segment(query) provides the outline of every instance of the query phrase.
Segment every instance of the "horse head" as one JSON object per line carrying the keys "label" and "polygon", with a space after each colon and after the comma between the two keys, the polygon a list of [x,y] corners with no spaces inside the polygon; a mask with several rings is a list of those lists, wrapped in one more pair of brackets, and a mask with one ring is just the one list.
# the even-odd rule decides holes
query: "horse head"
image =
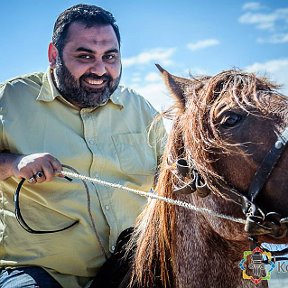
{"label": "horse head", "polygon": [[198,196],[206,197],[211,192],[233,200],[240,204],[247,218],[245,230],[251,235],[269,235],[275,238],[284,238],[287,232],[288,200],[286,196],[288,180],[287,174],[288,162],[288,151],[285,147],[288,140],[288,99],[275,90],[278,87],[264,78],[258,78],[254,75],[237,70],[231,70],[222,72],[213,77],[203,77],[188,79],[176,77],[157,65],[175,101],[174,110],[174,125],[172,132],[175,144],[168,157],[168,161],[176,163],[176,168],[172,173],[174,177],[174,192],[181,193],[198,192]]}

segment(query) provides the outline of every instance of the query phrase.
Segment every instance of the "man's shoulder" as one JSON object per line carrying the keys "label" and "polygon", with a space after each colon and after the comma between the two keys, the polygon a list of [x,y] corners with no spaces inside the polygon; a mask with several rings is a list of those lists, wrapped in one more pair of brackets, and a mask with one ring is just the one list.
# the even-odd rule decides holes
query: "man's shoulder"
{"label": "man's shoulder", "polygon": [[24,95],[28,94],[34,97],[33,95],[38,95],[39,92],[42,86],[44,72],[34,72],[36,73],[32,73],[24,75],[14,77],[0,84],[0,99],[1,101],[7,98],[15,97],[17,98]]}
{"label": "man's shoulder", "polygon": [[132,88],[121,85],[120,84],[118,88],[116,94],[120,103],[121,104],[125,107],[126,106],[137,106],[143,108],[145,108],[150,111],[154,114],[156,113],[156,110],[146,98],[133,89]]}
{"label": "man's shoulder", "polygon": [[19,85],[31,85],[33,84],[40,85],[42,84],[43,76],[45,72],[35,72],[31,73],[22,75],[16,76],[7,80],[0,84],[2,86],[0,86],[1,88],[7,86],[15,86],[17,87]]}
{"label": "man's shoulder", "polygon": [[117,89],[118,94],[122,96],[123,97],[125,97],[136,96],[134,97],[139,98],[142,102],[145,98],[136,91],[133,89],[129,87],[123,85],[119,85],[119,87]]}

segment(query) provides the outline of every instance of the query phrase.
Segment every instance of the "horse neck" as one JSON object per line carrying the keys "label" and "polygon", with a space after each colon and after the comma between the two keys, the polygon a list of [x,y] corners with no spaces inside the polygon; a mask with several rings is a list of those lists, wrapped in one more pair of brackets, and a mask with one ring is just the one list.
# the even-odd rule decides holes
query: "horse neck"
{"label": "horse neck", "polygon": [[[176,275],[176,286],[181,288],[216,287],[224,288],[229,287],[237,288],[238,287],[255,287],[255,284],[242,278],[242,272],[239,267],[239,263],[243,257],[243,252],[249,249],[249,245],[248,240],[242,241],[236,241],[228,240],[222,237],[211,228],[211,223],[201,214],[178,207],[177,206],[176,213],[175,237],[176,248],[175,253]],[[269,287],[263,281],[256,287],[260,288]]]}

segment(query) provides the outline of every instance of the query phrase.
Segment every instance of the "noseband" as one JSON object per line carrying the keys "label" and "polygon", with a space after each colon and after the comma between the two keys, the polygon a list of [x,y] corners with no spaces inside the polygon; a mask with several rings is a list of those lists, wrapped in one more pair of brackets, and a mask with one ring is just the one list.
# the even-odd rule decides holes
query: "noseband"
{"label": "noseband", "polygon": [[[246,217],[245,231],[251,236],[253,237],[267,234],[275,238],[282,238],[287,234],[288,228],[288,217],[282,217],[278,212],[270,212],[266,214],[255,204],[258,195],[260,194],[268,180],[275,166],[278,162],[286,147],[288,142],[288,127],[286,127],[282,134],[278,136],[276,141],[264,158],[260,166],[256,172],[248,190],[248,194],[247,197],[234,188],[229,188],[230,198],[232,192],[232,199],[241,206],[243,212]],[[192,180],[182,187],[173,189],[176,194],[186,194],[195,192],[195,190],[200,197],[205,197],[209,195],[210,191],[206,183],[198,172],[195,167],[190,167],[185,159],[182,158],[177,160],[176,167],[179,174],[184,178],[188,177]]]}
{"label": "noseband", "polygon": [[265,215],[259,207],[255,205],[255,201],[263,189],[269,178],[275,166],[278,162],[286,147],[288,142],[288,127],[286,127],[284,131],[278,136],[276,141],[264,158],[260,166],[256,172],[252,181],[249,188],[247,197],[243,196],[243,211],[246,216],[246,220],[245,231],[252,235],[258,235],[267,234],[271,235],[276,238],[281,238],[285,236],[287,232],[288,217],[282,217],[279,213],[275,212],[270,212]]}

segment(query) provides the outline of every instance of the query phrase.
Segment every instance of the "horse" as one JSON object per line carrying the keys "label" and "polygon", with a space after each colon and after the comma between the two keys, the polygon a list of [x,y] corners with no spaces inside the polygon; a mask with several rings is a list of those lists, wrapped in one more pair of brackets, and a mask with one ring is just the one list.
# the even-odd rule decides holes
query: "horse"
{"label": "horse", "polygon": [[[257,276],[251,266],[252,257],[247,263],[243,262],[244,252],[258,248],[258,255],[264,251],[262,243],[270,243],[281,244],[288,243],[288,198],[286,194],[288,185],[288,150],[286,146],[288,139],[288,98],[280,93],[277,85],[265,78],[236,69],[223,71],[213,76],[201,76],[188,79],[173,75],[157,64],[166,85],[174,101],[174,105],[163,114],[172,120],[172,126],[163,156],[157,183],[155,190],[159,196],[175,200],[174,206],[164,201],[150,200],[137,220],[130,242],[125,246],[129,260],[129,276],[121,287],[179,287],[183,288],[238,287],[268,287],[267,272],[263,271]],[[188,203],[193,209],[177,205],[177,201]],[[249,279],[244,279],[244,271],[248,275],[251,268],[253,272]]]}

